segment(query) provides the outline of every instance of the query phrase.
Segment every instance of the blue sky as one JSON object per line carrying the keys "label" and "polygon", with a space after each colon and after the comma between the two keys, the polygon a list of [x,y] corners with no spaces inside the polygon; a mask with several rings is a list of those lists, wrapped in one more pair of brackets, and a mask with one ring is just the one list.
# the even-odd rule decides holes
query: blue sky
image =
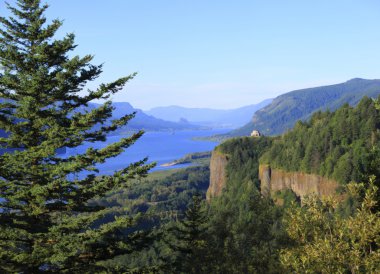
{"label": "blue sky", "polygon": [[[321,0],[317,1],[295,0],[235,1],[227,0],[75,0],[46,0],[50,7],[47,12],[47,17],[65,19],[59,35],[74,31],[78,46],[75,53],[81,55],[90,53],[95,55],[94,64],[104,63],[104,72],[98,82],[107,82],[136,71],[139,75],[119,94],[114,96],[114,101],[128,101],[138,108],[147,109],[157,106],[178,105],[193,107],[232,108],[255,103],[295,89],[338,83],[357,77],[371,79],[380,78],[380,0]],[[5,14],[3,2],[0,6],[1,13]]]}

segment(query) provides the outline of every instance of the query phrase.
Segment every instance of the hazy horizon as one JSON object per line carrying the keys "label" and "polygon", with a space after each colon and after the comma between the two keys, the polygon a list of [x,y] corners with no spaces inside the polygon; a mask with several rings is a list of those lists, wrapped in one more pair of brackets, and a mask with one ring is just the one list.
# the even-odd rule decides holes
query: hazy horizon
{"label": "hazy horizon", "polygon": [[[137,108],[147,110],[157,106],[177,105],[187,107],[222,109],[232,109],[261,102],[292,90],[341,83],[353,78],[379,79],[380,69],[377,62],[380,58],[380,38],[378,34],[380,2],[369,0],[358,1],[346,0],[309,2],[300,0],[282,1],[250,1],[246,0],[230,1],[172,1],[168,0],[154,1],[104,1],[46,0],[50,6],[47,10],[48,21],[55,18],[65,20],[57,36],[75,32],[78,46],[73,53],[78,55],[95,54],[94,64],[104,63],[104,73],[90,87],[101,82],[108,82],[137,71],[139,75],[126,86],[125,92],[113,96],[113,101],[128,102]],[[0,6],[3,16],[8,14],[2,0]],[[10,0],[9,4],[14,5],[15,0]]]}

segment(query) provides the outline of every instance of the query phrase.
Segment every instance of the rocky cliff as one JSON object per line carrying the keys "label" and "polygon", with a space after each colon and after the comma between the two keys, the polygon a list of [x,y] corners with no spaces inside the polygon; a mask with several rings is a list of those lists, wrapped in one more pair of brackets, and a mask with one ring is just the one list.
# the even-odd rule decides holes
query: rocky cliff
{"label": "rocky cliff", "polygon": [[228,160],[227,156],[215,149],[212,153],[211,157],[210,166],[210,185],[208,189],[206,196],[208,201],[212,198],[220,195],[222,191],[226,184],[226,172],[225,170]]}
{"label": "rocky cliff", "polygon": [[[258,177],[259,177],[261,187],[261,191],[263,195],[267,196],[286,189],[290,189],[302,200],[306,195],[315,194],[321,197],[323,197],[335,194],[339,184],[337,181],[317,175],[300,172],[289,172],[279,169],[273,169],[268,165],[260,165]],[[229,154],[222,153],[219,149],[216,149],[212,152],[210,164],[210,185],[206,194],[207,200],[209,200],[220,195],[227,182],[226,168],[229,160]]]}
{"label": "rocky cliff", "polygon": [[339,185],[339,183],[331,179],[326,178],[318,175],[302,173],[303,172],[287,172],[282,170],[269,168],[271,167],[267,165],[260,165],[259,170],[259,178],[261,182],[261,191],[263,195],[273,194],[277,191],[285,190],[286,189],[290,189],[298,196],[302,199],[306,196],[311,194],[315,194],[321,197],[332,195],[334,195]]}

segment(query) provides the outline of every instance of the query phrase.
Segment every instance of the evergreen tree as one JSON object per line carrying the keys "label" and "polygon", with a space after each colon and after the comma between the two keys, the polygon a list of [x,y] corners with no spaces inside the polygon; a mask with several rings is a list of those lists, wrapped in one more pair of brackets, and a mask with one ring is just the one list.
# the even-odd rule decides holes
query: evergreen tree
{"label": "evergreen tree", "polygon": [[232,184],[227,186],[226,191],[219,197],[212,200],[211,207],[210,230],[209,228],[210,239],[211,261],[213,261],[213,273],[281,273],[279,258],[279,249],[286,238],[282,231],[281,222],[281,213],[269,199],[262,197],[252,182],[228,182]]}
{"label": "evergreen tree", "polygon": [[169,247],[170,248],[173,261],[168,263],[171,265],[171,270],[175,273],[211,273],[207,268],[208,259],[207,252],[207,215],[202,206],[202,201],[200,195],[194,195],[191,205],[188,208],[185,213],[184,219],[179,221],[172,227],[168,229],[169,234],[165,240]]}
{"label": "evergreen tree", "polygon": [[216,148],[228,156],[226,185],[221,195],[212,199],[210,204],[209,239],[209,257],[212,264],[212,273],[281,273],[279,258],[279,249],[287,239],[280,222],[282,213],[271,200],[262,196],[259,189],[259,180],[258,176],[259,166],[259,159],[275,140],[267,137],[253,138],[245,137],[228,140]]}
{"label": "evergreen tree", "polygon": [[[69,57],[69,53],[76,48],[73,34],[69,34],[61,39],[54,39],[54,35],[61,25],[62,21],[56,20],[47,25],[44,15],[47,5],[42,5],[39,0],[18,0],[16,5],[7,7],[13,14],[8,18],[0,17],[0,64],[2,68],[0,72],[0,129],[5,130],[8,136],[0,139],[0,149],[8,151],[0,156],[0,273],[70,272],[93,272],[102,270],[100,262],[118,255],[132,252],[140,242],[142,232],[133,229],[125,230],[135,222],[127,216],[117,216],[114,220],[103,224],[99,220],[107,213],[104,208],[97,206],[90,206],[88,201],[101,196],[113,189],[126,186],[127,180],[135,176],[146,174],[151,165],[145,165],[146,159],[132,164],[110,175],[97,176],[96,164],[102,163],[108,158],[117,156],[136,141],[143,133],[139,132],[99,149],[90,148],[84,153],[68,157],[61,157],[56,153],[59,149],[76,147],[86,142],[105,141],[107,134],[126,124],[134,115],[129,113],[120,119],[107,122],[113,111],[112,103],[108,101],[98,108],[87,109],[89,102],[96,99],[109,99],[110,95],[120,91],[127,82],[135,76],[133,74],[108,84],[101,84],[98,89],[88,91],[84,96],[82,91],[88,82],[98,77],[103,67],[90,64],[94,57],[90,55]],[[79,173],[86,174],[80,177],[74,175]]]}
{"label": "evergreen tree", "polygon": [[378,101],[370,98],[364,97],[355,108],[346,104],[334,112],[318,112],[312,115],[309,121],[305,122],[297,122],[295,128],[275,140],[272,145],[264,154],[260,159],[261,164],[268,164],[273,168],[282,169],[288,171],[299,171],[321,175],[335,180],[343,184],[349,183],[351,181],[359,182],[368,180],[368,176],[372,174],[379,177],[379,170],[376,159],[378,155],[377,150],[379,146],[380,126],[380,112],[378,106]]}

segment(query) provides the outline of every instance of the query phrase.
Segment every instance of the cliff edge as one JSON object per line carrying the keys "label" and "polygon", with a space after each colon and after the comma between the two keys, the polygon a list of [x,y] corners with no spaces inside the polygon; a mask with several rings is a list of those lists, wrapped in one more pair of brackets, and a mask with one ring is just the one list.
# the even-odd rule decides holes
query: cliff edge
{"label": "cliff edge", "polygon": [[226,184],[226,168],[228,161],[227,156],[215,149],[212,153],[211,157],[210,166],[210,183],[206,196],[207,200],[210,200],[211,198],[219,196],[222,192],[222,191]]}
{"label": "cliff edge", "polygon": [[321,175],[308,174],[300,172],[288,172],[281,170],[277,169],[273,169],[268,165],[259,165],[259,178],[261,182],[261,190],[262,194],[267,196],[281,190],[290,189],[298,196],[302,199],[306,196],[311,194],[315,194],[320,197],[324,197],[335,194],[339,184],[337,181],[320,176]]}

